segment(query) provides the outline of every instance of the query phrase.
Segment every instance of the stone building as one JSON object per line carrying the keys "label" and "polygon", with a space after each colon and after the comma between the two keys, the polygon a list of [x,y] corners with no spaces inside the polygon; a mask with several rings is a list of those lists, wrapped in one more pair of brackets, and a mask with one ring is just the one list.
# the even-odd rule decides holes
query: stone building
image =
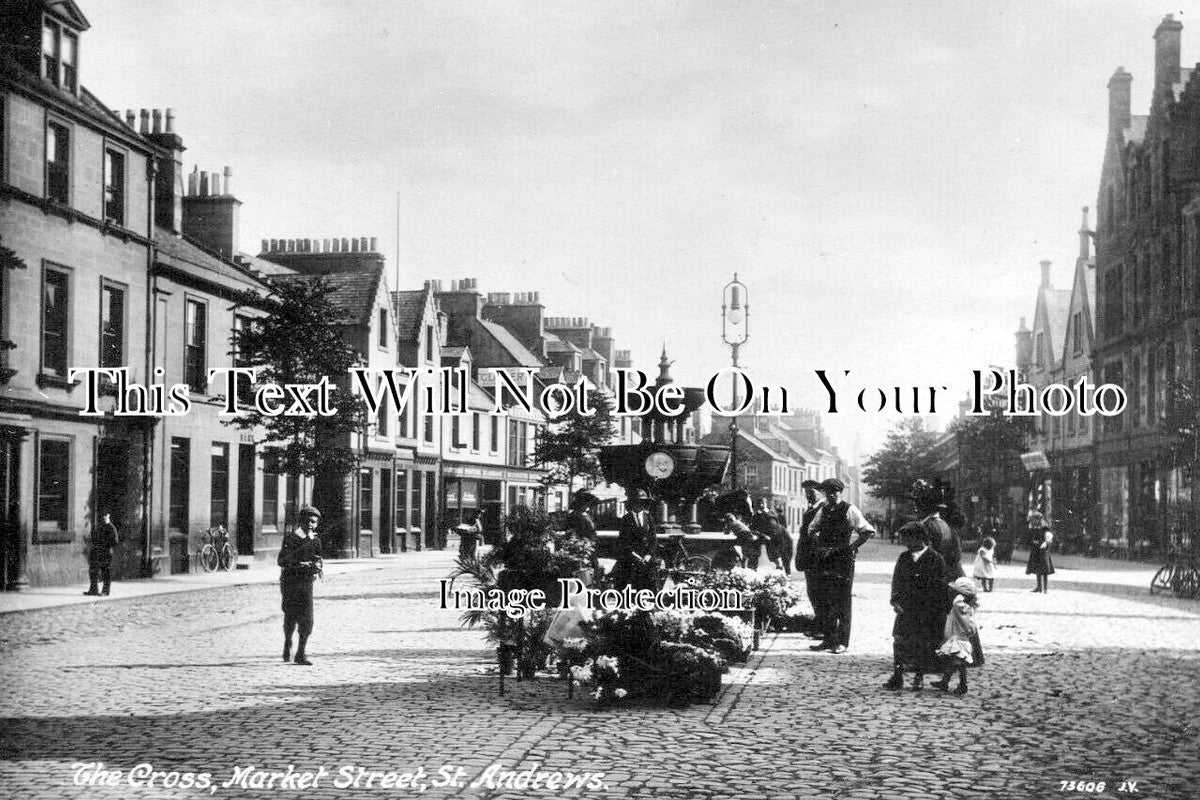
{"label": "stone building", "polygon": [[1196,476],[1174,447],[1177,441],[1168,427],[1174,381],[1197,374],[1200,364],[1200,89],[1195,70],[1181,67],[1181,24],[1168,15],[1155,30],[1155,64],[1148,115],[1131,114],[1131,75],[1119,67],[1109,81],[1109,128],[1100,182],[1096,234],[1096,340],[1092,357],[1098,380],[1124,386],[1130,403],[1123,414],[1100,420],[1094,430],[1103,534],[1137,553],[1163,550],[1187,538],[1195,524]]}
{"label": "stone building", "polygon": [[[129,380],[144,384],[152,379],[146,308],[155,234],[153,213],[155,146],[125,124],[83,85],[87,73],[80,68],[89,23],[75,3],[26,1],[0,5],[0,242],[16,260],[0,267],[0,337],[16,346],[0,350],[0,526],[4,588],[86,581],[86,541],[103,513],[111,513],[125,539],[116,552],[115,573],[120,578],[150,569],[149,520],[144,512],[150,478],[145,469],[153,429],[134,418],[115,418],[109,413],[84,418],[84,387],[68,381],[71,367],[126,367]],[[106,392],[100,410],[111,411],[113,398]]]}

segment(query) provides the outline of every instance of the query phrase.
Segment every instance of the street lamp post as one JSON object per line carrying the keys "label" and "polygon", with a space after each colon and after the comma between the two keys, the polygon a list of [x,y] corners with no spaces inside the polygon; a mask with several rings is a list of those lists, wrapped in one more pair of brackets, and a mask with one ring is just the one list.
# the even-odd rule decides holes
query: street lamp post
{"label": "street lamp post", "polygon": [[[748,295],[745,285],[741,283],[735,273],[732,281],[724,287],[722,309],[722,340],[731,347],[732,366],[738,368],[739,347],[748,340]],[[735,412],[729,428],[731,436],[731,488],[736,490],[738,486],[738,462],[737,458],[738,440],[738,418]],[[734,373],[732,383],[732,411],[738,409],[738,376]]]}

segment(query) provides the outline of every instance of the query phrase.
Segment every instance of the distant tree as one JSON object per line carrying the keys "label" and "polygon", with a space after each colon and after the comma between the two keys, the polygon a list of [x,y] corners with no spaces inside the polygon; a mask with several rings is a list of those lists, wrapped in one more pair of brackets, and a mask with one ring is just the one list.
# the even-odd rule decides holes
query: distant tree
{"label": "distant tree", "polygon": [[933,474],[937,458],[932,449],[938,438],[937,432],[927,429],[924,417],[912,416],[898,422],[889,433],[885,444],[864,463],[862,479],[872,490],[872,494],[881,499],[895,500],[902,503],[906,500],[913,484],[919,478],[930,478]]}
{"label": "distant tree", "polygon": [[[0,244],[0,308],[8,302],[7,288],[9,284],[2,273],[11,270],[26,269],[27,265],[18,257],[14,251]],[[0,367],[0,384],[5,384],[17,371],[5,367]],[[8,339],[0,339],[0,353],[16,348],[16,343]]]}
{"label": "distant tree", "polygon": [[596,410],[593,416],[584,416],[576,409],[539,431],[535,439],[533,462],[535,466],[548,469],[548,473],[541,481],[547,486],[566,485],[570,500],[577,479],[581,478],[590,484],[603,479],[599,458],[599,448],[611,441],[616,432],[612,416],[613,404],[608,395],[592,389],[587,394],[589,408]]}
{"label": "distant tree", "polygon": [[[264,306],[269,313],[235,335],[233,343],[239,365],[257,367],[256,384],[313,384],[328,376],[330,381],[347,387],[349,370],[360,363],[361,355],[342,336],[347,319],[329,302],[333,289],[322,279],[274,281],[267,297],[248,292],[241,300],[245,305]],[[357,448],[351,447],[349,435],[365,429],[366,415],[362,399],[344,391],[334,393],[332,403],[338,410],[334,416],[269,416],[243,402],[243,412],[226,423],[245,429],[260,429],[262,437],[259,443],[271,447],[274,460],[270,469],[282,474],[345,476],[356,466]]]}

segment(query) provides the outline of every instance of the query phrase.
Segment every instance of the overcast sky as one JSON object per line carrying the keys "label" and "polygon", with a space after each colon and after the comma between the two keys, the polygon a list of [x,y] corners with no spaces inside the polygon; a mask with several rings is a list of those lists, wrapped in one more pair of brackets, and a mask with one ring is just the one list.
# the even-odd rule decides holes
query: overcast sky
{"label": "overcast sky", "polygon": [[[111,108],[174,107],[188,170],[231,167],[242,208],[242,250],[257,254],[261,238],[377,237],[393,263],[398,199],[401,288],[415,288],[426,278],[476,277],[481,291],[540,291],[548,316],[583,316],[613,328],[620,348],[633,350],[636,365],[651,373],[665,339],[677,379],[698,384],[729,360],[720,338],[720,290],[736,271],[749,288],[751,337],[741,361],[757,380],[787,385],[809,405],[824,402],[814,369],[851,370],[847,392],[865,386],[950,386],[947,408],[968,389],[971,369],[1012,361],[1012,335],[1021,314],[1031,318],[1041,258],[1053,260],[1055,285],[1069,288],[1082,206],[1094,207],[1107,120],[1107,80],[1119,64],[1134,74],[1134,114],[1147,113],[1155,26],[1170,11],[1184,23],[1183,63],[1200,61],[1199,33],[1179,6],[1133,2],[877,3],[811,2],[604,2],[155,0],[79,0],[93,26],[82,41],[82,81]],[[826,421],[846,451],[858,433],[869,451],[894,418],[846,410]]]}

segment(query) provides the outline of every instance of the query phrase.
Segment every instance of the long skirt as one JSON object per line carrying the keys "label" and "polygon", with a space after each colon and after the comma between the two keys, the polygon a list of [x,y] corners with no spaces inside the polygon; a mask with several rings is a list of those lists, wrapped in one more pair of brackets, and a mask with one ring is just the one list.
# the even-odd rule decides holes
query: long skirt
{"label": "long skirt", "polygon": [[1051,555],[1048,549],[1043,549],[1039,547],[1034,547],[1030,552],[1026,568],[1026,574],[1039,575],[1050,575],[1055,573]]}

